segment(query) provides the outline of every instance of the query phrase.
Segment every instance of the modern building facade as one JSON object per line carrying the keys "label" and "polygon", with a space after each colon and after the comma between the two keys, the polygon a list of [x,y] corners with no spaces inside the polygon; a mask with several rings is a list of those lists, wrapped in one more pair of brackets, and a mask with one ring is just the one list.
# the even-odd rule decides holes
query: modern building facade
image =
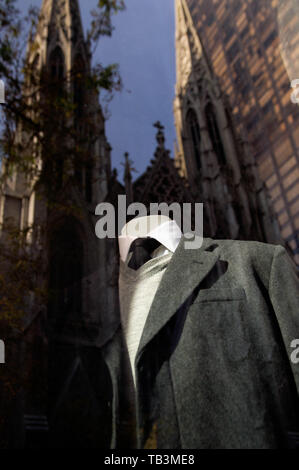
{"label": "modern building facade", "polygon": [[174,111],[177,134],[176,162],[181,173],[187,180],[195,200],[203,202],[207,224],[204,228],[205,233],[211,237],[262,241],[272,243],[279,242],[279,230],[270,208],[266,189],[258,174],[255,160],[244,134],[235,121],[229,101],[222,92],[207,55],[194,26],[190,12],[184,0],[176,0],[176,54],[177,72],[176,95],[174,103]]}
{"label": "modern building facade", "polygon": [[260,176],[268,188],[274,210],[277,215],[283,239],[288,243],[299,264],[299,108],[297,103],[292,102],[291,97],[293,90],[290,85],[292,80],[299,78],[298,61],[299,41],[299,15],[297,2],[290,0],[184,0],[177,2],[176,10],[182,4],[204,49],[207,63],[218,81],[222,93],[228,97],[238,130],[242,130],[251,147],[258,165]]}

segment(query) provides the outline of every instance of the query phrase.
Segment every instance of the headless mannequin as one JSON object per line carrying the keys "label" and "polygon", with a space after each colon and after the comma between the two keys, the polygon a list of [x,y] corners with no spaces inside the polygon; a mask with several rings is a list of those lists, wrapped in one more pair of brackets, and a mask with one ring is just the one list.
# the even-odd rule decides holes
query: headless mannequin
{"label": "headless mannequin", "polygon": [[[152,215],[133,219],[127,223],[123,228],[119,238],[120,260],[119,291],[122,324],[128,348],[130,352],[131,364],[133,370],[134,359],[145,322],[153,299],[163,274],[172,255],[178,245],[182,235],[181,231],[176,223],[167,216],[159,215]],[[161,245],[151,254],[152,259],[147,262],[136,271],[128,267],[127,263],[130,255],[129,251],[131,245],[135,239],[149,237],[156,239]]]}

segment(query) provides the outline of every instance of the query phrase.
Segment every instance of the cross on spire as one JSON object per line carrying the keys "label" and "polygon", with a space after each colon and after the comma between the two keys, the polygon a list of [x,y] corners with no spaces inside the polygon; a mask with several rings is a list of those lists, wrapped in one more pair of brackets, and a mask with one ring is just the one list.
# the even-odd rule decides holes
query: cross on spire
{"label": "cross on spire", "polygon": [[158,131],[162,132],[163,130],[164,132],[165,127],[159,122],[161,121],[157,121],[157,122],[153,124],[154,127],[158,129]]}

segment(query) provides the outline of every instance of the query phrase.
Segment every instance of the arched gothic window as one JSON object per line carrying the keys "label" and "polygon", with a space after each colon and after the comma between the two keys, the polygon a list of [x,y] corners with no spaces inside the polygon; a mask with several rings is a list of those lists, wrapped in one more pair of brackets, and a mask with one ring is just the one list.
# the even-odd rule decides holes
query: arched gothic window
{"label": "arched gothic window", "polygon": [[84,83],[85,71],[85,64],[83,59],[81,55],[77,55],[74,62],[73,72],[74,76],[73,82],[74,98],[74,102],[76,106],[76,113],[77,117],[81,116],[84,109],[84,104],[85,96],[84,89],[85,81]]}
{"label": "arched gothic window", "polygon": [[65,224],[54,231],[50,240],[49,261],[50,274],[49,285],[50,289],[49,310],[49,317],[55,320],[56,325],[63,325],[70,315],[74,320],[81,313],[82,307],[82,285],[81,285],[83,274],[83,245],[75,223],[71,220],[67,220]]}
{"label": "arched gothic window", "polygon": [[65,62],[63,53],[60,47],[58,45],[52,52],[50,56],[49,64],[50,68],[50,75],[52,80],[58,82],[58,81],[62,82],[64,78],[65,74]]}
{"label": "arched gothic window", "polygon": [[208,103],[205,109],[206,121],[209,134],[213,147],[218,159],[219,165],[225,165],[226,159],[224,150],[218,125],[215,112],[214,107],[212,103]]}
{"label": "arched gothic window", "polygon": [[192,148],[195,160],[196,160],[197,168],[199,169],[201,168],[201,164],[200,147],[201,139],[200,130],[196,113],[193,109],[190,109],[187,114],[187,118],[186,118],[188,130],[189,138],[192,144]]}

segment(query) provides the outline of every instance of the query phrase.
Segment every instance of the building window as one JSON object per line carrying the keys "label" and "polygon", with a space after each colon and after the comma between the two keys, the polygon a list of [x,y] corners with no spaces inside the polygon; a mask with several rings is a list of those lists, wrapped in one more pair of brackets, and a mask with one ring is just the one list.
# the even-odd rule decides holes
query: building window
{"label": "building window", "polygon": [[4,210],[3,225],[3,231],[8,230],[11,228],[20,229],[21,223],[22,201],[22,199],[15,197],[9,196],[5,196]]}
{"label": "building window", "polygon": [[49,318],[55,321],[56,326],[60,325],[63,326],[66,320],[78,318],[82,308],[82,291],[83,263],[83,245],[76,226],[72,220],[68,220],[66,224],[56,230],[53,234],[50,241],[49,262],[50,274],[49,285],[50,289],[49,308]]}
{"label": "building window", "polygon": [[215,111],[214,107],[210,102],[205,109],[205,113],[207,125],[208,132],[211,140],[212,145],[218,159],[218,163],[221,165],[226,165],[226,159],[224,150],[218,125]]}
{"label": "building window", "polygon": [[192,148],[197,167],[199,169],[201,168],[201,164],[200,149],[201,139],[200,130],[196,113],[192,108],[188,112],[186,121],[187,121],[189,140],[192,144]]}
{"label": "building window", "polygon": [[64,56],[60,47],[58,45],[53,51],[50,56],[50,62],[49,60],[50,67],[50,71],[51,79],[54,81],[59,82],[63,81],[65,74],[65,65]]}
{"label": "building window", "polygon": [[277,37],[277,35],[276,31],[272,31],[270,35],[268,36],[264,42],[264,48],[266,49],[274,42]]}

